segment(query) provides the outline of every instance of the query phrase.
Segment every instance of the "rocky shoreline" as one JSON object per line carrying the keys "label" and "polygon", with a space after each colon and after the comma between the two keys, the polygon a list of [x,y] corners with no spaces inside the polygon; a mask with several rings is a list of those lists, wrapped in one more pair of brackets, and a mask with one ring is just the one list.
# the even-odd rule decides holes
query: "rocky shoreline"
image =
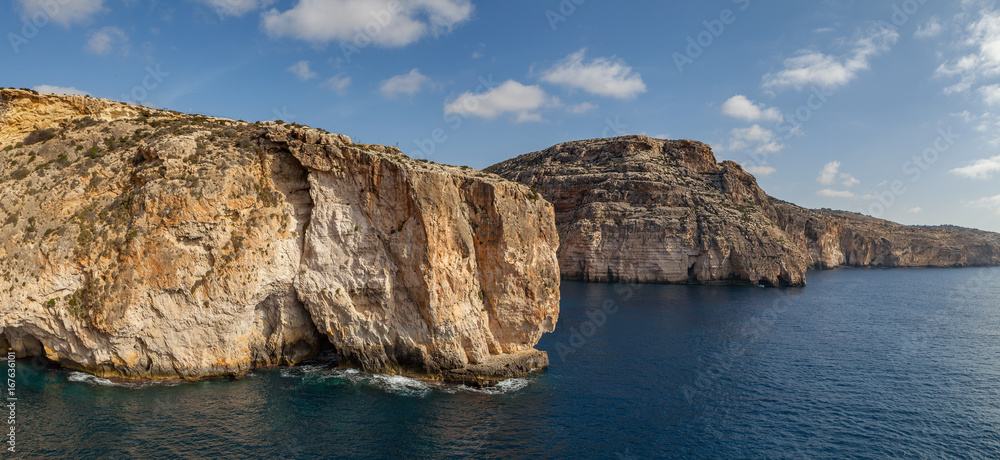
{"label": "rocky shoreline", "polygon": [[555,253],[558,242],[550,204],[534,197],[527,187],[477,171],[410,159],[392,147],[356,144],[345,136],[285,123],[254,123],[183,114],[76,96],[39,95],[28,90],[0,90],[0,223],[0,290],[0,341],[23,356],[42,355],[65,366],[107,378],[163,380],[238,375],[253,367],[295,364],[314,355],[326,342],[336,349],[342,362],[369,371],[485,385],[547,366],[547,355],[533,348],[542,334],[553,330],[558,316],[559,276]]}
{"label": "rocky shoreline", "polygon": [[1000,235],[955,227],[909,227],[847,212],[806,209],[769,197],[738,163],[717,161],[708,145],[691,140],[668,141],[639,136],[571,142],[509,160],[482,171],[411,159],[394,147],[355,143],[346,136],[283,122],[252,123],[147,108],[86,97],[43,95],[29,90],[0,89],[0,96],[0,298],[0,347],[9,347],[20,357],[42,356],[61,365],[103,378],[127,381],[168,381],[239,376],[254,368],[295,365],[327,349],[335,350],[339,364],[365,371],[484,386],[547,367],[548,355],[534,348],[543,334],[554,330],[558,318],[560,279],[606,282],[804,286],[809,268],[1000,265]]}

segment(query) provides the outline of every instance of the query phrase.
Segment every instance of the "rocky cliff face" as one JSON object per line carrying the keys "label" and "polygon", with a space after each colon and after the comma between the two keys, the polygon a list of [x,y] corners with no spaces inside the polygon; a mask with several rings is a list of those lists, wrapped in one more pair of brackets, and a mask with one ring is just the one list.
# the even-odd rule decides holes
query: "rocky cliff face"
{"label": "rocky cliff face", "polygon": [[161,111],[83,97],[40,95],[25,90],[0,90],[0,291],[0,345],[13,347],[22,356],[36,354],[105,377],[164,379],[239,374],[254,366],[293,364],[314,355],[320,347],[332,345],[344,361],[370,371],[479,383],[520,375],[547,364],[545,353],[532,349],[543,333],[553,331],[558,312],[559,281],[553,208],[524,186],[477,171],[412,160],[391,147],[353,144],[348,137],[303,127],[272,123],[255,124]]}
{"label": "rocky cliff face", "polygon": [[1000,265],[1000,234],[951,226],[907,226],[850,212],[827,210],[810,210],[776,199],[772,199],[778,218],[778,223],[806,256],[811,268],[828,269],[842,266],[865,267],[955,267]]}
{"label": "rocky cliff face", "polygon": [[955,227],[909,227],[848,212],[806,209],[769,197],[757,185],[755,179],[734,162],[717,163],[708,145],[693,141],[663,141],[638,135],[616,138],[565,143],[492,166],[486,170],[531,186],[555,205],[557,224],[562,241],[558,259],[564,279],[677,283],[715,283],[789,285],[804,285],[806,268],[865,267],[906,267],[1000,265],[1000,234]]}
{"label": "rocky cliff face", "polygon": [[554,204],[560,236],[559,261],[563,278],[575,280],[786,285],[803,285],[807,267],[805,258],[775,222],[777,215],[769,198],[757,185],[755,179],[737,164],[729,161],[718,164],[708,145],[693,141],[666,141],[639,136],[565,143],[492,166],[486,170],[530,186]]}

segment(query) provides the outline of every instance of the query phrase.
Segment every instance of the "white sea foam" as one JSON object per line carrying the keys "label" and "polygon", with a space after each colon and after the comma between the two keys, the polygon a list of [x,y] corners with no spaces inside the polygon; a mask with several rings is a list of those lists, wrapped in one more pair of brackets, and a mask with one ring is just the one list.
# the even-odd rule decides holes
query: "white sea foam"
{"label": "white sea foam", "polygon": [[116,387],[127,388],[143,388],[153,386],[176,386],[179,382],[116,382],[90,374],[84,372],[74,371],[70,371],[67,378],[70,382],[81,383],[94,386]]}

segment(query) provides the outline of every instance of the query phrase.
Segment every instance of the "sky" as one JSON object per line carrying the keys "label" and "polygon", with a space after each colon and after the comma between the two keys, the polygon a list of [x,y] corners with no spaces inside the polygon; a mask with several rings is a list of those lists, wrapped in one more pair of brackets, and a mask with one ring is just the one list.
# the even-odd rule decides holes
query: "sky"
{"label": "sky", "polygon": [[8,43],[0,45],[0,86],[32,88],[42,92],[75,93],[182,111],[250,121],[279,119],[350,135],[356,142],[395,145],[412,157],[478,168],[567,141],[634,134],[673,139],[695,139],[711,145],[718,159],[740,162],[770,195],[807,207],[842,209],[915,225],[951,224],[1000,232],[1000,4],[982,0],[768,0],[637,1],[559,0],[0,0],[0,29]]}

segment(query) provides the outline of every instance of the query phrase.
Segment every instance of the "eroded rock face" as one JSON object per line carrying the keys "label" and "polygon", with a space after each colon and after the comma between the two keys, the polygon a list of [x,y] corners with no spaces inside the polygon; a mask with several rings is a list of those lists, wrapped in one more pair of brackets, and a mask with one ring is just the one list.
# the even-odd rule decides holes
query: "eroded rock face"
{"label": "eroded rock face", "polygon": [[774,207],[778,215],[778,223],[807,257],[811,268],[828,269],[842,266],[867,267],[955,267],[1000,265],[1000,234],[952,226],[907,226],[850,212],[827,210],[810,210],[773,198]]}
{"label": "eroded rock face", "polygon": [[313,355],[325,344],[332,344],[344,359],[367,370],[480,383],[523,374],[548,363],[545,354],[532,348],[543,333],[553,330],[558,313],[557,235],[550,205],[523,186],[484,173],[411,160],[392,148],[354,144],[345,136],[273,123],[254,124],[167,112],[87,98],[41,95],[19,90],[1,90],[0,99],[0,276],[0,336],[22,355],[42,354],[59,363],[107,377],[165,379],[239,374],[254,366],[293,364]]}
{"label": "eroded rock face", "polygon": [[768,196],[758,187],[754,178],[734,162],[717,163],[709,147],[697,141],[667,141],[638,136],[564,143],[540,152],[531,153],[487,168],[489,172],[529,185],[554,204],[561,241],[559,260],[563,278],[575,280],[786,285],[804,285],[807,261],[774,221],[776,214]]}
{"label": "eroded rock face", "polygon": [[708,145],[693,141],[666,141],[637,136],[564,143],[492,166],[486,170],[531,186],[554,204],[560,236],[559,261],[563,278],[596,281],[630,281],[672,283],[802,285],[807,268],[826,269],[844,266],[865,267],[948,267],[1000,265],[1000,234],[956,227],[911,227],[843,211],[809,210],[770,197],[757,186],[754,177],[729,160],[718,165]]}

